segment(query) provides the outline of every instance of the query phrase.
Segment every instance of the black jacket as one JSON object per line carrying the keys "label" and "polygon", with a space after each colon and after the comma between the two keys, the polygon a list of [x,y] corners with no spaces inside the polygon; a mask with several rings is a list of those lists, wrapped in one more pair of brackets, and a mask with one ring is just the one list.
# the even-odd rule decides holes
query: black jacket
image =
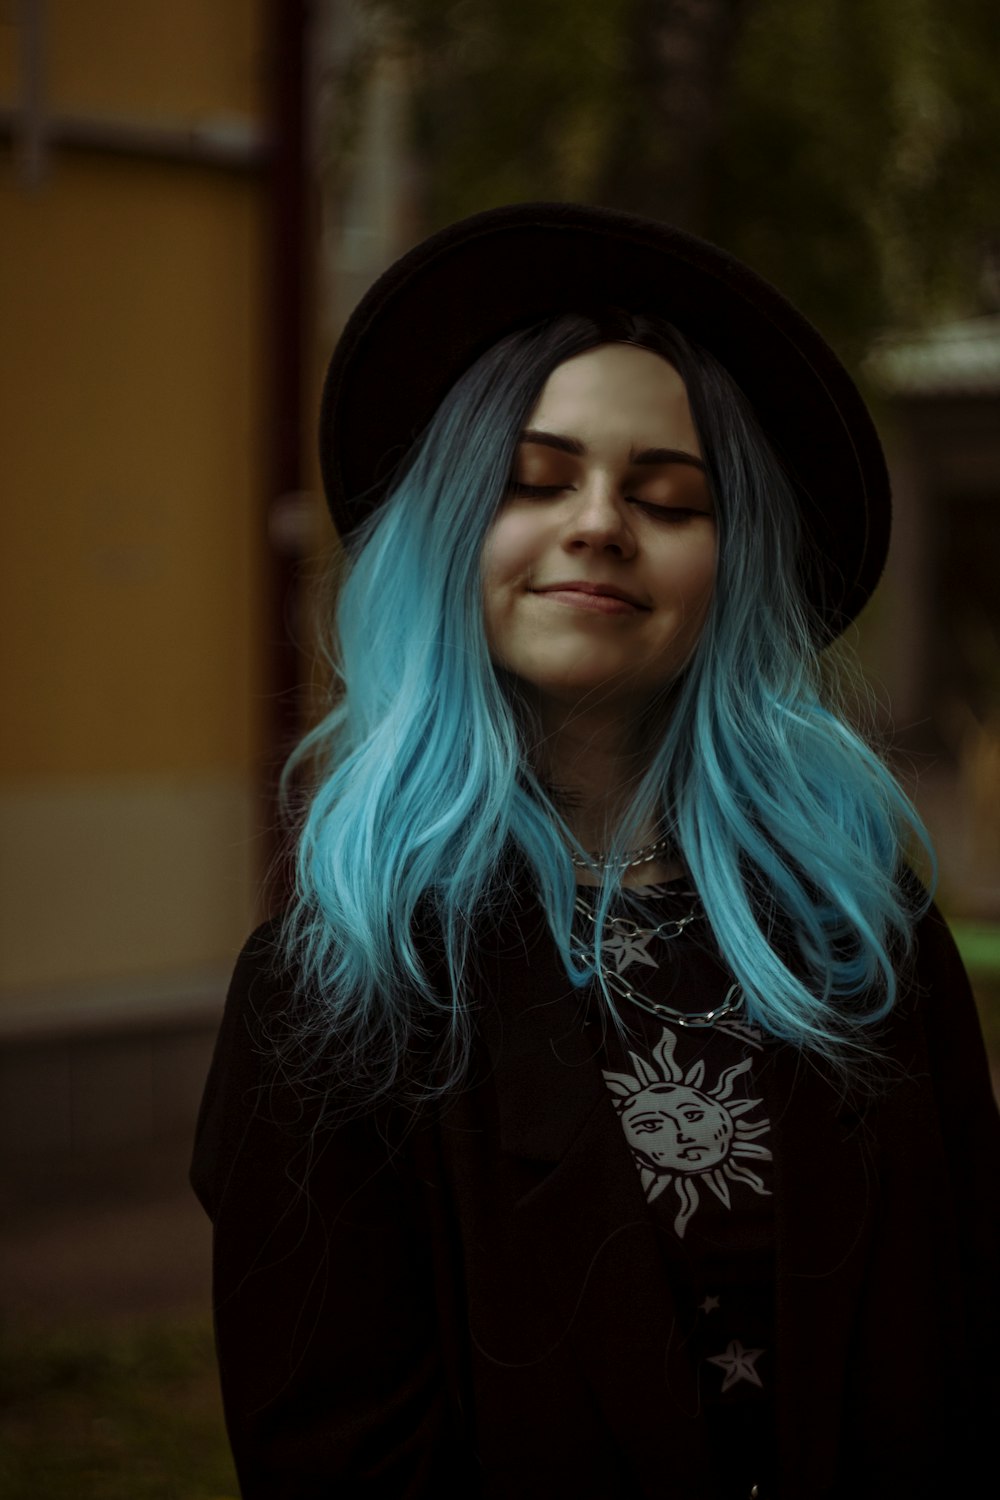
{"label": "black jacket", "polygon": [[[317,1104],[301,1083],[276,1076],[265,1037],[288,1000],[268,927],[251,938],[236,969],[199,1122],[192,1181],[215,1225],[215,1312],[226,1419],[246,1500],[340,1496],[609,1500],[731,1500],[715,1483],[691,1374],[677,1345],[671,1295],[648,1210],[586,1033],[569,1023],[568,985],[538,909],[526,903],[480,952],[476,1048],[469,1085],[413,1128],[386,1114],[314,1130]],[[1000,1131],[968,982],[945,925],[934,911],[919,925],[917,954],[881,1043],[885,1059],[875,1088],[852,1092],[788,1046],[770,1048],[776,1212],[778,1476],[745,1475],[764,1498],[869,1500],[951,1494],[991,1464],[997,1363],[997,1178]]]}

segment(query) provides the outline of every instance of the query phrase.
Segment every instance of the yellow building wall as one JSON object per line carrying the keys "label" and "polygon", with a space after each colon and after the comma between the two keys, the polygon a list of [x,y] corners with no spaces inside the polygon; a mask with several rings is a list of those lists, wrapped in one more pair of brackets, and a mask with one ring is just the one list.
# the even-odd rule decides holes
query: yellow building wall
{"label": "yellow building wall", "polygon": [[[46,92],[52,110],[175,120],[231,112],[243,117],[260,117],[264,10],[263,0],[43,0]],[[14,3],[0,9],[0,83],[7,103],[18,89],[22,5]]]}
{"label": "yellow building wall", "polygon": [[[262,523],[263,183],[253,174],[54,149],[38,187],[27,185],[12,150],[0,162],[0,704],[0,1004],[36,989],[148,974],[184,976],[229,962],[251,919],[258,872],[254,838],[255,781],[262,727],[260,668]],[[49,2],[45,13],[46,107],[51,111],[186,125],[224,114],[260,121],[263,4],[242,0],[87,4]],[[0,85],[4,103],[16,103],[18,38],[10,25],[0,28]]]}

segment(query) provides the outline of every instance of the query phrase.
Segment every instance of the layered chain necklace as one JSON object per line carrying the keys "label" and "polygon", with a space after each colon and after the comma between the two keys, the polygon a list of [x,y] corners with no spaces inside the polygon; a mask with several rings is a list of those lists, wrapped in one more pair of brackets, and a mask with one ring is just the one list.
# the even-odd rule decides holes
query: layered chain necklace
{"label": "layered chain necklace", "polygon": [[[709,1027],[739,1011],[743,1003],[743,992],[737,984],[732,984],[721,1002],[711,1009],[699,1012],[687,1012],[654,1000],[632,987],[621,974],[608,968],[602,958],[598,961],[596,955],[596,912],[589,900],[579,890],[575,902],[575,913],[583,929],[583,934],[573,933],[574,958],[598,968],[604,987],[616,996],[656,1017],[683,1028],[699,1029]],[[642,927],[630,918],[612,915],[606,919],[605,932],[608,937],[626,942],[639,939],[672,942],[704,916],[696,892],[688,891],[680,893],[691,898],[691,908],[683,915],[667,918],[654,927]]]}

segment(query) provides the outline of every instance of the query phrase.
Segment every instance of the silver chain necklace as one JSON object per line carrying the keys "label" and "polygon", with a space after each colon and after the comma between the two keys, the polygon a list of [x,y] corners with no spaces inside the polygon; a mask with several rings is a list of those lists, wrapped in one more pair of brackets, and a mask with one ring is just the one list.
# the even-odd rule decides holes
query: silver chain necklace
{"label": "silver chain necklace", "polygon": [[582,869],[600,868],[607,871],[612,869],[622,872],[651,862],[668,853],[672,853],[675,847],[673,839],[669,835],[665,835],[633,851],[626,851],[620,858],[612,860],[608,851],[592,852],[583,857],[570,849],[570,859],[575,868]]}
{"label": "silver chain necklace", "polygon": [[[575,901],[575,910],[589,928],[589,942],[574,935],[574,956],[578,961],[589,962],[599,969],[604,986],[617,996],[660,1019],[669,1021],[682,1028],[699,1029],[706,1028],[735,1013],[742,1007],[744,996],[738,984],[732,984],[720,1004],[706,1011],[686,1012],[654,1000],[635,989],[617,972],[610,971],[602,960],[598,963],[595,957],[596,916],[592,906],[579,893]],[[642,927],[633,920],[618,916],[608,918],[607,925],[611,933],[626,938],[644,937],[673,941],[701,916],[696,895],[690,891],[694,903],[686,915],[665,920],[653,928]]]}

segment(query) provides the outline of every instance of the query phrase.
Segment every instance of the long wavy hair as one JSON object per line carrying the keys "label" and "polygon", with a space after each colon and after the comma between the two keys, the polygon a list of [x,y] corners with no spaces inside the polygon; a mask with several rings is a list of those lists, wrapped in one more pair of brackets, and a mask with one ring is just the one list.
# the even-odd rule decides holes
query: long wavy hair
{"label": "long wavy hair", "polygon": [[[648,713],[649,760],[615,835],[615,850],[626,850],[652,822],[670,824],[723,958],[744,993],[746,1017],[768,1033],[842,1065],[871,1052],[871,1025],[888,1013],[921,898],[902,877],[904,851],[914,840],[928,847],[918,817],[880,757],[848,723],[822,663],[823,630],[806,597],[804,545],[795,495],[745,398],[716,360],[662,321],[614,311],[595,316],[567,315],[504,339],[479,359],[449,392],[375,515],[352,541],[334,623],[332,708],[291,756],[285,782],[290,805],[298,801],[297,887],[281,935],[302,996],[295,1032],[339,1059],[338,1070],[369,1100],[405,1086],[428,1095],[454,1087],[468,1062],[470,988],[476,927],[502,907],[518,877],[533,886],[572,985],[601,984],[600,944],[587,960],[572,940],[575,876],[568,850],[578,847],[531,751],[530,713],[491,662],[482,621],[481,554],[490,523],[507,494],[518,436],[550,373],[565,360],[607,342],[633,342],[666,358],[684,379],[715,502],[719,543],[716,587],[700,640],[684,672]],[[598,934],[622,891],[611,873],[596,893]]]}

